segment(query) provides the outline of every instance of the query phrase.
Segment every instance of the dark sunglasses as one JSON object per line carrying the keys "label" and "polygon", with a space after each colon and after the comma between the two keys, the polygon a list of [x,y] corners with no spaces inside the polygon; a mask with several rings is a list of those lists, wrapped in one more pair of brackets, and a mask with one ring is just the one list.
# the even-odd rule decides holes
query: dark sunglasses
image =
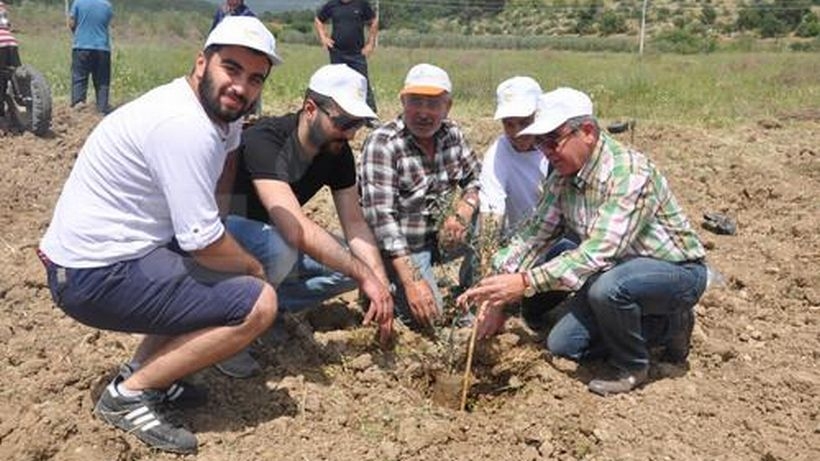
{"label": "dark sunglasses", "polygon": [[347,131],[361,128],[366,123],[366,119],[350,117],[350,116],[342,114],[338,115],[331,115],[327,109],[319,104],[315,104],[331,121],[336,128],[341,131]]}

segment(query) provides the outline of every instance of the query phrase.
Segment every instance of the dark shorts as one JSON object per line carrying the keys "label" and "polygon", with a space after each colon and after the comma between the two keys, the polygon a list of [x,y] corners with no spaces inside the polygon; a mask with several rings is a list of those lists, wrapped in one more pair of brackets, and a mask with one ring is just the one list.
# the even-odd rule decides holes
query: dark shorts
{"label": "dark shorts", "polygon": [[69,316],[86,325],[102,329],[134,333],[166,335],[177,335],[210,327],[236,325],[242,322],[251,311],[262,291],[265,282],[250,276],[215,272],[197,264],[190,256],[167,247],[160,247],[142,258],[119,262],[102,268],[84,269],[63,268],[48,261],[47,257],[41,256],[46,267],[49,287],[54,301]]}

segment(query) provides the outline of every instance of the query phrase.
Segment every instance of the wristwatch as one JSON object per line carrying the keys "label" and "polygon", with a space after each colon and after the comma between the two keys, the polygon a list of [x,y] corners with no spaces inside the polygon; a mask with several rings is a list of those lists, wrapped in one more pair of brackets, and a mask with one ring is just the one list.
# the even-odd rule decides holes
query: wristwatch
{"label": "wristwatch", "polygon": [[521,272],[522,279],[524,286],[524,290],[523,294],[525,298],[531,298],[536,292],[535,288],[530,282],[527,272]]}

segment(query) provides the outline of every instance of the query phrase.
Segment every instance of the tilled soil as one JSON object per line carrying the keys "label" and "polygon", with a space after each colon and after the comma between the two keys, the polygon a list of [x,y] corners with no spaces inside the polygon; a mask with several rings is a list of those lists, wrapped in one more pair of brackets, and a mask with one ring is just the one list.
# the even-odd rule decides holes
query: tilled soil
{"label": "tilled soil", "polygon": [[[639,125],[633,141],[659,165],[696,226],[705,212],[718,211],[737,219],[738,235],[724,236],[698,230],[709,250],[708,261],[725,279],[710,289],[698,305],[693,350],[687,366],[653,363],[650,383],[627,395],[603,398],[590,394],[584,385],[593,370],[545,356],[540,338],[513,319],[504,334],[478,344],[468,412],[454,410],[459,384],[444,386],[447,371],[462,374],[469,330],[455,332],[451,351],[446,327],[436,340],[400,328],[395,347],[383,351],[373,342],[373,329],[361,327],[354,293],[286,321],[286,333],[259,341],[254,348],[265,369],[260,377],[235,381],[208,368],[192,378],[210,389],[210,401],[204,408],[182,415],[201,440],[197,460],[544,460],[820,460],[820,176],[820,112],[808,111],[726,129],[708,130],[679,126]],[[2,136],[0,201],[0,460],[108,460],[173,459],[178,457],[150,450],[134,438],[99,422],[92,414],[95,397],[119,364],[129,358],[138,338],[123,334],[97,331],[80,325],[53,307],[35,249],[50,219],[54,203],[85,138],[99,119],[89,110],[74,111],[57,106],[52,135],[43,139],[27,134]],[[479,118],[461,121],[480,153],[499,130],[495,122]],[[307,206],[310,213],[321,222],[336,225],[331,203],[324,194]]]}

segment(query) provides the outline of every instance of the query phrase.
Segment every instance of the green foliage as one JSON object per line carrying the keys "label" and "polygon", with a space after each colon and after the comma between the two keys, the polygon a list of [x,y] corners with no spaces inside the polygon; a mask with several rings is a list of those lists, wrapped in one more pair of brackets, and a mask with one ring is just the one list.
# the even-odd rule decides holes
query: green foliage
{"label": "green foliage", "polygon": [[795,31],[795,35],[799,37],[815,37],[820,36],[820,21],[815,13],[811,12],[803,17],[801,22]]}
{"label": "green foliage", "polygon": [[701,8],[701,14],[700,19],[703,24],[708,25],[713,25],[717,18],[717,11],[712,6],[707,4]]}
{"label": "green foliage", "polygon": [[776,14],[769,12],[762,14],[759,27],[761,37],[766,38],[781,36],[785,34],[787,30],[787,24],[779,19]]}
{"label": "green foliage", "polygon": [[600,20],[599,32],[603,35],[608,35],[626,32],[628,29],[625,18],[619,14],[612,10],[607,10],[601,15]]}
{"label": "green foliage", "polygon": [[701,33],[697,30],[690,27],[688,28],[676,28],[664,31],[657,35],[651,43],[658,49],[663,52],[671,52],[684,54],[707,53],[715,52],[716,46],[716,40],[712,37]]}

